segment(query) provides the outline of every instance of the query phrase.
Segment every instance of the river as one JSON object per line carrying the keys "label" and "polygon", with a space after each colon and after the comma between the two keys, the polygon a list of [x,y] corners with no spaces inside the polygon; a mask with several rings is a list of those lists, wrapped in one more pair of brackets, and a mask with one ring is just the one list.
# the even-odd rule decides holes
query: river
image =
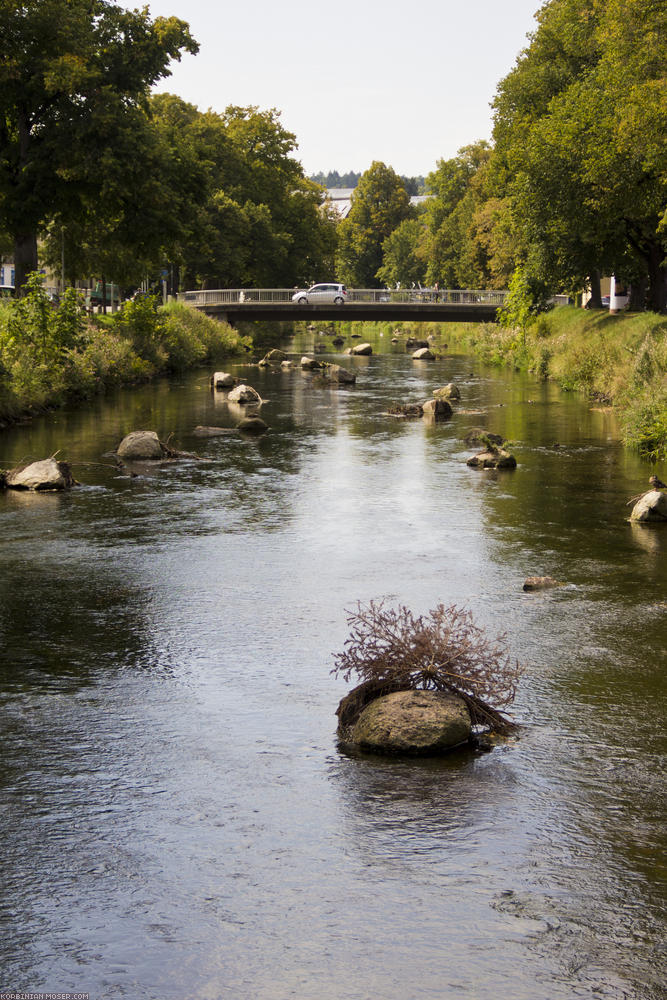
{"label": "river", "polygon": [[[323,388],[311,375],[226,365],[260,391],[269,432],[260,439],[194,437],[195,425],[233,426],[237,419],[203,371],[110,395],[83,408],[52,413],[0,435],[0,468],[60,451],[82,484],[66,495],[0,494],[1,771],[0,989],[88,992],[93,1000],[418,1000],[664,1000],[666,975],[665,784],[665,651],[667,644],[667,531],[629,525],[627,500],[645,489],[652,469],[620,446],[613,415],[551,385],[459,356],[418,363],[376,334],[373,357],[343,360],[359,376],[353,388]],[[465,752],[431,761],[346,756],[337,748],[335,708],[349,686],[329,672],[348,634],[346,610],[373,599],[425,612],[440,603],[466,606],[492,635],[506,631],[511,652],[526,668],[513,711],[522,729],[488,754]],[[206,460],[170,464],[129,479],[103,457],[132,429],[149,428]],[[511,439],[519,468],[506,474],[469,470],[464,434],[479,425]],[[437,425],[385,416],[391,403],[421,401],[449,380],[459,384],[463,398],[451,421]],[[564,582],[557,590],[525,594],[522,580],[538,573]],[[298,358],[318,337],[304,334],[290,346]]]}

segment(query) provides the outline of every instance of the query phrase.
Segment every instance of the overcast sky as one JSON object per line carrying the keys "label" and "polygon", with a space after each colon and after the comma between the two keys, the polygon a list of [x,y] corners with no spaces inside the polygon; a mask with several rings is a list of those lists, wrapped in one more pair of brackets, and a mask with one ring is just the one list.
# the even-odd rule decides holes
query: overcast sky
{"label": "overcast sky", "polygon": [[299,157],[307,174],[323,171],[365,171],[373,160],[382,160],[402,175],[426,175],[439,160],[452,157],[460,147],[491,136],[491,103],[499,80],[508,73],[535,26],[534,17],[540,0],[426,0],[413,6],[407,1],[337,0],[329,12],[308,0],[249,0],[219,5],[215,0],[148,0],[152,16],[176,15],[186,21],[201,47],[198,56],[185,56],[157,89],[174,93],[203,110],[223,111],[230,104],[280,109],[282,124],[297,137]]}

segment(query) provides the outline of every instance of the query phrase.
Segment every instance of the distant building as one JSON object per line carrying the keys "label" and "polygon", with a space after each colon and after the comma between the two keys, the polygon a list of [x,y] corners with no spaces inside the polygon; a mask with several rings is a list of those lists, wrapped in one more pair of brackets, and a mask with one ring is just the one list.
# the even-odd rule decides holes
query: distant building
{"label": "distant building", "polygon": [[[331,188],[326,190],[326,200],[334,209],[341,219],[346,218],[350,212],[352,195],[356,188]],[[425,195],[410,196],[410,205],[417,206],[425,202],[429,197]]]}

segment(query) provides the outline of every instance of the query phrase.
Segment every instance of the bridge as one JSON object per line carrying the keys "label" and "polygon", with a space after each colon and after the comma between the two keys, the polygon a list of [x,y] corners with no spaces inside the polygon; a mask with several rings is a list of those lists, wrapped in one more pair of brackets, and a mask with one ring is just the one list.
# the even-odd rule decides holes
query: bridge
{"label": "bridge", "polygon": [[300,304],[291,301],[296,289],[212,289],[180,293],[179,299],[210,315],[234,324],[241,320],[313,320],[380,321],[493,322],[497,321],[497,311],[504,303],[508,292],[491,290],[377,289],[348,289],[345,303],[341,306],[332,303]]}

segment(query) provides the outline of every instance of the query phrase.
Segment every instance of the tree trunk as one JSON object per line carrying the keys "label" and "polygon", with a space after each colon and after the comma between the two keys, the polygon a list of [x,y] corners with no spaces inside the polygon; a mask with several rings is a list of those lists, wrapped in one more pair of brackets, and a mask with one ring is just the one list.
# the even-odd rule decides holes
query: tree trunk
{"label": "tree trunk", "polygon": [[640,279],[632,282],[630,286],[630,296],[628,306],[628,311],[635,312],[640,312],[646,310],[646,296],[648,280],[646,276]]}
{"label": "tree trunk", "polygon": [[24,286],[30,273],[38,270],[37,243],[37,238],[35,233],[17,235],[15,239],[14,248],[15,282],[15,295],[19,297],[25,295]]}
{"label": "tree trunk", "polygon": [[588,308],[602,309],[601,292],[601,278],[599,270],[593,269],[589,277],[591,292],[591,297],[588,303]]}
{"label": "tree trunk", "polygon": [[106,279],[105,275],[102,275],[101,285],[102,303],[102,312],[105,316],[107,312],[107,286]]}
{"label": "tree trunk", "polygon": [[667,267],[664,262],[664,248],[660,245],[652,243],[648,254],[648,265],[649,289],[647,303],[649,309],[657,313],[664,313],[667,309]]}

